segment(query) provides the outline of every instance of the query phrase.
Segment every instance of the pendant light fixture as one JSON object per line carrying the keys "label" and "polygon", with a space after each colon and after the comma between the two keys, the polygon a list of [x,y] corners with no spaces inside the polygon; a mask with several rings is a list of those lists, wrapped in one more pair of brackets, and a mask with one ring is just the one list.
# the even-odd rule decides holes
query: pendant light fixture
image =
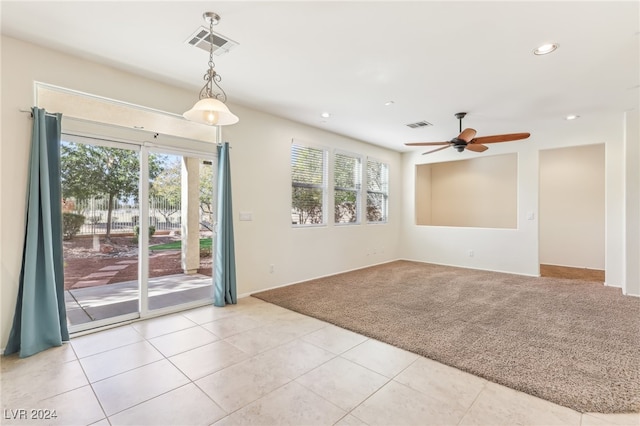
{"label": "pendant light fixture", "polygon": [[210,48],[209,55],[208,69],[204,75],[205,84],[201,90],[199,96],[199,101],[188,111],[186,111],[183,115],[187,120],[213,126],[218,126],[234,124],[238,122],[239,118],[231,112],[224,102],[227,100],[226,94],[222,88],[218,84],[221,80],[221,76],[214,70],[213,53],[214,49],[213,36],[213,26],[219,24],[220,16],[213,12],[205,12],[202,17],[209,25]]}

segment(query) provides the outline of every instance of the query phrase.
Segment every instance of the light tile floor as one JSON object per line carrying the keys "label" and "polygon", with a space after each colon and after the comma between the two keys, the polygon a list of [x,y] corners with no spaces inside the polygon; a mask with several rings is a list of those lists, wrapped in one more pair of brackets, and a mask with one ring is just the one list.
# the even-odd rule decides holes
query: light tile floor
{"label": "light tile floor", "polygon": [[[14,356],[3,358],[1,370],[2,424],[121,425],[475,425],[572,425],[578,426],[640,425],[640,414],[607,415],[594,413],[583,414],[493,383],[363,336],[250,297],[224,308],[206,307],[131,324],[72,339],[71,343],[22,360]],[[42,420],[33,417],[50,415],[55,411],[56,419]]]}

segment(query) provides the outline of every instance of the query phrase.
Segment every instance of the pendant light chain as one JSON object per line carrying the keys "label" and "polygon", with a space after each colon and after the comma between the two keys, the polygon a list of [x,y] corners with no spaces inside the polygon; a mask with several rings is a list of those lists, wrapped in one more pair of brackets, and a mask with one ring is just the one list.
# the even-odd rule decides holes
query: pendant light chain
{"label": "pendant light chain", "polygon": [[[218,83],[221,82],[221,76],[214,70],[215,64],[213,60],[214,42],[213,31],[214,21],[219,22],[213,17],[208,17],[209,25],[209,40],[210,44],[209,55],[209,63],[208,61],[209,68],[203,77],[206,83],[200,91],[199,99],[208,98],[212,98],[217,99],[223,102],[226,102],[227,98],[226,94]],[[214,92],[213,87],[214,83],[219,90]]]}

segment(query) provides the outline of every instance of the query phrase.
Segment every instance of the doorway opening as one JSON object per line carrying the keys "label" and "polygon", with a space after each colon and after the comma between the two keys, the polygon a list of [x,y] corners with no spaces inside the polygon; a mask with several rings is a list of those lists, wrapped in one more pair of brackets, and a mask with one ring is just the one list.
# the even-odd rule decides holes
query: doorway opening
{"label": "doorway opening", "polygon": [[598,144],[545,150],[540,151],[540,209],[539,213],[540,223],[540,274],[543,276],[605,282],[605,144]]}

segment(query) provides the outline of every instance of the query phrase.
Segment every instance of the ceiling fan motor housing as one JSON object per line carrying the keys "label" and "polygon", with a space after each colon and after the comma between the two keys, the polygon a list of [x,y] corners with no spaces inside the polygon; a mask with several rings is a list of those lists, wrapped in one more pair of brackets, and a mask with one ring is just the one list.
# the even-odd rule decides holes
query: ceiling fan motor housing
{"label": "ceiling fan motor housing", "polygon": [[458,138],[453,138],[450,142],[455,149],[459,152],[462,152],[465,148],[467,146],[467,142],[465,140]]}

